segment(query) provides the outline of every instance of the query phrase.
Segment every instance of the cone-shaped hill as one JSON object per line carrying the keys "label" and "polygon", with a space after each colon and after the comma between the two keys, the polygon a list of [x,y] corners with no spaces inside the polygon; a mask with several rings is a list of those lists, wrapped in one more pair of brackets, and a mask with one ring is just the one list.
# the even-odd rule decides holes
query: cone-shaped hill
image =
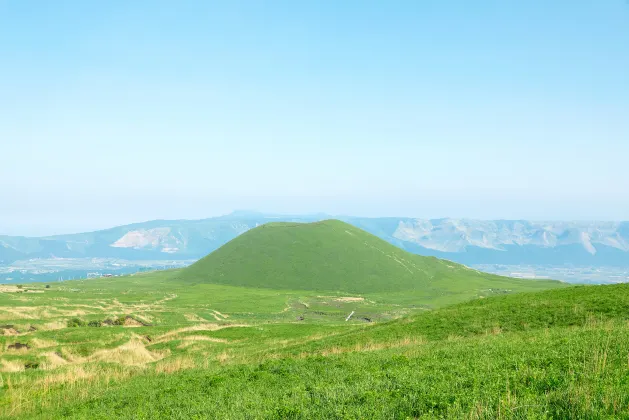
{"label": "cone-shaped hill", "polygon": [[482,273],[449,261],[412,254],[353,226],[337,220],[328,220],[314,223],[269,223],[253,229],[239,236],[189,267],[181,271],[177,278],[192,283],[211,283],[261,288],[298,290],[335,291],[358,293],[398,292],[416,290],[430,291],[441,295],[486,290],[493,288],[512,290],[536,290],[561,285],[557,282],[513,279]]}

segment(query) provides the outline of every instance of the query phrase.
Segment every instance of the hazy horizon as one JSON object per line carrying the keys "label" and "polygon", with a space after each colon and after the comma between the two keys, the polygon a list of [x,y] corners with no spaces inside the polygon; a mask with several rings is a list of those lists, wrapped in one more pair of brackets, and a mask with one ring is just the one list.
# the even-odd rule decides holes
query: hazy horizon
{"label": "hazy horizon", "polygon": [[226,213],[218,214],[205,217],[195,218],[149,219],[131,221],[115,225],[103,226],[81,230],[61,230],[55,227],[48,227],[49,232],[36,233],[32,234],[25,234],[18,232],[6,232],[0,231],[0,236],[48,237],[52,236],[84,233],[109,229],[117,227],[156,221],[172,222],[183,221],[194,221],[229,216],[233,214],[237,217],[237,213],[252,213],[271,217],[276,216],[281,217],[286,216],[305,217],[314,216],[312,217],[323,216],[328,217],[332,219],[350,217],[373,219],[389,218],[433,220],[445,220],[449,219],[460,220],[495,221],[524,221],[536,223],[545,222],[554,223],[558,222],[575,223],[629,223],[629,220],[561,219],[518,219],[500,218],[490,219],[463,217],[421,217],[410,215],[403,215],[397,214],[389,215],[369,216],[350,214],[331,214],[323,212],[288,213],[266,212],[248,209],[236,209]]}
{"label": "hazy horizon", "polygon": [[629,220],[629,175],[625,161],[629,155],[629,6],[624,0],[597,2],[553,1],[506,2],[486,1],[370,2],[348,1],[290,2],[116,1],[97,3],[67,0],[43,5],[29,0],[0,2],[0,96],[9,100],[0,101],[0,234],[35,236],[89,231],[155,219],[198,219],[221,215],[243,207],[279,214],[318,213],[391,217],[554,220]]}

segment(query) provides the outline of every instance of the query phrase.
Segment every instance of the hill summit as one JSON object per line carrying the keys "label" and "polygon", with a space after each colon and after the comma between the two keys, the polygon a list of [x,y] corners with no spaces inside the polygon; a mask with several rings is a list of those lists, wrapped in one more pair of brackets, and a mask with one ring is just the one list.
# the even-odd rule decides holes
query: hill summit
{"label": "hill summit", "polygon": [[534,281],[510,279],[479,272],[449,261],[409,253],[349,224],[336,220],[326,220],[312,223],[268,223],[247,231],[181,272],[179,279],[194,283],[212,283],[251,287],[294,290],[319,290],[358,293],[396,292],[411,290],[420,290],[440,294],[457,294],[466,291],[495,287],[506,287],[539,283]]}

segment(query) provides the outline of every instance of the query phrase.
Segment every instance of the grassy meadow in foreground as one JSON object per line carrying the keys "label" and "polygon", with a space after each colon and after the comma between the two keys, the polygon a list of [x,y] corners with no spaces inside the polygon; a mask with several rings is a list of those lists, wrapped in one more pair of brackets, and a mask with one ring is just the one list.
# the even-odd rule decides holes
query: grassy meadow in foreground
{"label": "grassy meadow in foreground", "polygon": [[[68,402],[92,398],[110,388],[137,376],[171,375],[177,371],[202,368],[207,373],[234,364],[265,360],[270,353],[274,358],[287,349],[359,330],[416,313],[426,312],[431,308],[480,296],[503,295],[508,282],[497,287],[477,291],[441,292],[433,296],[422,291],[390,293],[354,294],[324,291],[285,290],[237,287],[213,284],[181,284],[181,271],[166,271],[116,278],[52,283],[48,285],[0,286],[0,357],[0,412],[7,416],[42,414]],[[527,282],[525,290],[546,289],[550,283]]]}
{"label": "grassy meadow in foreground", "polygon": [[[184,323],[177,325],[90,327],[67,328],[45,331],[43,327],[25,335],[5,337],[5,345],[18,339],[33,344],[25,353],[4,352],[3,360],[23,360],[29,352],[60,353],[66,364],[3,373],[3,410],[6,415],[48,418],[445,418],[629,418],[629,285],[583,286],[533,293],[516,294],[480,299],[431,311],[417,310],[404,317],[385,322],[348,321],[320,318],[308,322],[289,319],[305,315],[297,310],[259,312],[254,318],[258,321],[246,323],[246,314],[205,308],[198,313],[215,313],[222,321]],[[156,310],[153,321],[177,318],[178,310]],[[271,300],[278,293],[257,290],[250,295]],[[345,296],[326,300],[352,305]],[[364,300],[361,304],[375,312],[378,305]],[[383,314],[396,318],[384,305]],[[168,306],[175,298],[158,304]],[[297,295],[288,298],[305,302]]]}

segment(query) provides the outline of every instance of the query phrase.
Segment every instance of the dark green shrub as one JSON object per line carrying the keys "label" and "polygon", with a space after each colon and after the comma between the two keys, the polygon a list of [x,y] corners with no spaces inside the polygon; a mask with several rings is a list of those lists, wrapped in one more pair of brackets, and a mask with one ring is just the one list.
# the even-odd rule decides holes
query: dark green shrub
{"label": "dark green shrub", "polygon": [[102,322],[98,320],[91,320],[93,321],[89,321],[87,325],[90,327],[100,327],[102,326]]}
{"label": "dark green shrub", "polygon": [[25,369],[38,369],[39,367],[39,363],[37,362],[28,362],[26,363],[25,364]]}
{"label": "dark green shrub", "polygon": [[126,316],[121,316],[113,320],[113,325],[124,325],[126,320]]}
{"label": "dark green shrub", "polygon": [[113,318],[114,319],[109,318],[105,319],[102,323],[105,325],[124,325],[127,317],[125,316],[119,316],[121,317]]}
{"label": "dark green shrub", "polygon": [[51,287],[48,283],[45,287],[47,289],[49,289]]}
{"label": "dark green shrub", "polygon": [[18,285],[17,286],[18,289],[22,289],[23,287],[24,286],[20,284]]}
{"label": "dark green shrub", "polygon": [[82,320],[78,318],[73,318],[69,320],[68,319],[67,326],[70,327],[82,327],[86,325],[86,323]]}

